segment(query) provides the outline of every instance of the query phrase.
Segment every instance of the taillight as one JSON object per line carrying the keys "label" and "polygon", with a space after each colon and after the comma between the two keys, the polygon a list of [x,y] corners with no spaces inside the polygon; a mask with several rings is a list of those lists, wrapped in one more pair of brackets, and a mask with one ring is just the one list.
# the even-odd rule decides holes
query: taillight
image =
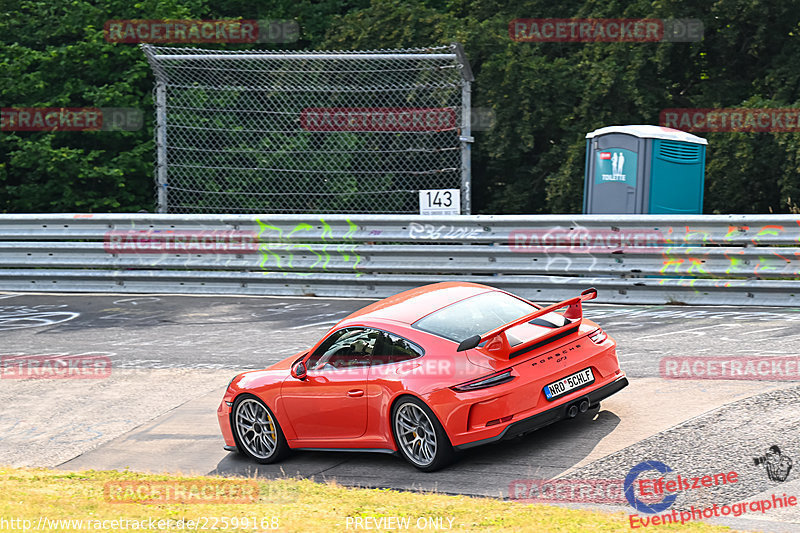
{"label": "taillight", "polygon": [[596,344],[600,344],[604,342],[609,336],[601,329],[597,329],[588,335],[589,339]]}
{"label": "taillight", "polygon": [[466,392],[483,389],[499,385],[511,381],[516,377],[512,375],[511,369],[491,375],[487,377],[453,386],[451,389],[458,392]]}

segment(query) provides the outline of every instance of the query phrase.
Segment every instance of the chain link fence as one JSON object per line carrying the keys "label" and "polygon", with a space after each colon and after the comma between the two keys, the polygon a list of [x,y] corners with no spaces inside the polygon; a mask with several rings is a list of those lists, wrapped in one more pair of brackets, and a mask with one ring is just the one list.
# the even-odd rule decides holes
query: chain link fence
{"label": "chain link fence", "polygon": [[469,167],[471,70],[459,44],[443,47],[374,51],[298,52],[226,51],[141,45],[155,74],[157,167],[156,176],[158,211],[162,213],[417,213],[420,189],[461,189],[462,212],[469,214],[470,184]]}

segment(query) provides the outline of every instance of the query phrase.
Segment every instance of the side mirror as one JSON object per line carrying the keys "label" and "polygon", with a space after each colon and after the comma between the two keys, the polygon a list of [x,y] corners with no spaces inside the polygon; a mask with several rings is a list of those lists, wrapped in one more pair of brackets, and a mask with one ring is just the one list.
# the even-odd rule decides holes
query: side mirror
{"label": "side mirror", "polygon": [[597,296],[597,289],[592,287],[581,292],[581,300],[583,301],[592,300],[596,298]]}
{"label": "side mirror", "polygon": [[292,366],[290,373],[293,378],[301,380],[305,380],[307,376],[307,369],[305,363],[301,361]]}

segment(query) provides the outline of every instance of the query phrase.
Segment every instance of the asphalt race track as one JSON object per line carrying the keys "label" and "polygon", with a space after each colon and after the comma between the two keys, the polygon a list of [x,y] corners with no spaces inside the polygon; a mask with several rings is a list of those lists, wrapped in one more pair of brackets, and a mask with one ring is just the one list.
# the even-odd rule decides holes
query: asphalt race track
{"label": "asphalt race track", "polygon": [[[138,471],[310,477],[355,486],[384,487],[519,499],[529,498],[538,481],[559,478],[565,483],[593,480],[621,481],[636,464],[649,460],[662,462],[684,477],[737,471],[736,483],[679,492],[674,509],[748,501],[784,495],[800,496],[800,463],[781,481],[769,478],[764,466],[754,462],[776,444],[786,457],[800,462],[800,385],[797,380],[691,380],[662,378],[659,363],[662,357],[757,357],[769,360],[797,355],[800,344],[800,309],[586,305],[586,313],[618,340],[620,363],[632,384],[591,412],[515,440],[468,450],[451,468],[432,474],[420,473],[397,457],[359,453],[298,452],[279,465],[261,466],[223,450],[215,413],[227,381],[240,370],[261,368],[309,346],[334,323],[370,300],[309,298],[19,294],[0,294],[0,355],[99,355],[111,359],[111,373],[103,379],[3,379],[0,383],[0,464],[86,469],[130,468]],[[800,526],[800,510],[795,507],[708,521],[762,531],[796,531]],[[568,505],[636,511],[617,493],[617,501],[581,500]]]}

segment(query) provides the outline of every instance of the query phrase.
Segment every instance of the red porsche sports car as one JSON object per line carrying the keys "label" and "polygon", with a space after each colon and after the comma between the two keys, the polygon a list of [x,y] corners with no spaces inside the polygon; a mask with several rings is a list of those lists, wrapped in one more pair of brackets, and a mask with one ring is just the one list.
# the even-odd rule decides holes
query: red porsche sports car
{"label": "red porsche sports car", "polygon": [[596,289],[584,290],[581,295],[545,308],[504,291],[484,285],[450,281],[412,289],[374,303],[342,320],[311,348],[262,370],[242,373],[231,381],[217,412],[227,451],[240,451],[260,463],[273,463],[292,450],[368,451],[400,454],[419,470],[432,471],[450,463],[456,451],[521,435],[583,412],[629,384],[619,367],[615,341],[594,323],[582,317],[582,302],[596,297]]}

